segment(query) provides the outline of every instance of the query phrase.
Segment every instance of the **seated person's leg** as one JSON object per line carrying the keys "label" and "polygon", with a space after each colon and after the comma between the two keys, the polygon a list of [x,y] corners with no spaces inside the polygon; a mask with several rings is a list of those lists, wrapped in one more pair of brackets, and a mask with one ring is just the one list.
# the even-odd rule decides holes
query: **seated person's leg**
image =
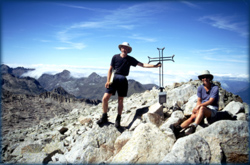
{"label": "seated person's leg", "polygon": [[197,114],[197,116],[195,120],[195,124],[198,125],[200,124],[204,117],[208,117],[207,118],[211,117],[212,112],[211,111],[210,109],[204,106],[202,106],[199,110]]}
{"label": "seated person's leg", "polygon": [[193,122],[197,115],[195,114],[193,114],[189,117],[191,118],[189,118],[182,123],[181,126],[183,128],[187,128],[192,122],[193,124]]}

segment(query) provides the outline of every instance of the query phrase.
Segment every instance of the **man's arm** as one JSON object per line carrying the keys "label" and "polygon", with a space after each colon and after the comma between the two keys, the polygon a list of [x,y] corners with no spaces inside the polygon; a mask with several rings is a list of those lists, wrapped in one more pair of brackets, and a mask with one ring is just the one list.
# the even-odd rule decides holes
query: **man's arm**
{"label": "man's arm", "polygon": [[197,112],[200,107],[202,100],[200,97],[198,97],[196,106],[195,107],[192,112],[195,113]]}
{"label": "man's arm", "polygon": [[200,105],[202,101],[202,100],[199,96],[197,100],[197,105]]}
{"label": "man's arm", "polygon": [[159,63],[155,65],[144,63],[140,63],[140,62],[136,65],[146,68],[154,68],[161,67],[161,63]]}
{"label": "man's arm", "polygon": [[108,71],[107,77],[107,81],[105,85],[106,88],[109,88],[109,81],[111,77],[112,71],[112,67],[111,65]]}
{"label": "man's arm", "polygon": [[193,113],[196,113],[198,109],[202,106],[206,106],[211,105],[214,101],[216,99],[212,98],[211,98],[207,101],[203,103],[200,102],[202,101],[200,97],[198,97],[197,104],[193,111]]}
{"label": "man's arm", "polygon": [[214,98],[210,98],[208,101],[201,104],[199,105],[204,106],[206,106],[211,105],[214,101],[215,99]]}

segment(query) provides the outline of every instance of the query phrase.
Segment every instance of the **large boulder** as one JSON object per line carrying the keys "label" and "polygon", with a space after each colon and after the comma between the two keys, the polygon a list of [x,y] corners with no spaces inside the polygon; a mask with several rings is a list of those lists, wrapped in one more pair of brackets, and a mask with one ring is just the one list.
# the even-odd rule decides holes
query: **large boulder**
{"label": "large boulder", "polygon": [[177,88],[172,89],[167,91],[167,103],[166,107],[170,109],[171,107],[176,106],[176,105],[180,107],[186,103],[189,99],[192,96],[197,93],[197,88],[191,84],[185,84]]}
{"label": "large boulder", "polygon": [[231,114],[235,116],[236,115],[241,112],[245,112],[245,108],[243,104],[240,102],[232,101],[221,111],[227,111],[231,113]]}
{"label": "large boulder", "polygon": [[178,139],[174,145],[170,153],[165,156],[161,163],[183,163],[187,164],[202,163],[210,163],[214,164],[223,163],[247,163],[249,158],[248,151],[249,138],[248,125],[247,121],[238,121],[222,120],[224,121],[219,121],[206,128],[200,130],[195,133],[185,137]]}
{"label": "large boulder", "polygon": [[174,145],[170,153],[166,155],[162,161],[161,160],[160,164],[174,164],[176,163],[181,164],[199,164],[197,163],[203,164],[207,164],[210,162],[211,152],[208,144],[204,139],[199,136],[195,135],[191,136],[189,136],[182,138],[179,139]]}
{"label": "large boulder", "polygon": [[107,160],[112,156],[115,149],[114,148],[114,144],[117,137],[121,134],[114,126],[110,125],[111,126],[105,126],[101,128],[97,126],[93,129],[88,132],[85,136],[80,136],[72,147],[70,151],[69,151],[64,154],[66,159],[68,163],[100,163]]}
{"label": "large boulder", "polygon": [[160,127],[160,129],[169,128],[171,124],[175,124],[176,125],[181,123],[185,118],[185,117],[182,111],[178,110],[176,111],[174,111],[171,115],[171,117],[166,120],[165,123],[163,123]]}
{"label": "large boulder", "polygon": [[156,113],[147,113],[142,116],[142,121],[145,123],[150,123],[156,125],[158,127],[162,124],[163,120],[163,117]]}
{"label": "large boulder", "polygon": [[115,154],[119,153],[122,148],[131,138],[133,133],[130,131],[124,131],[116,140],[114,146],[115,150],[114,154]]}
{"label": "large boulder", "polygon": [[172,137],[167,137],[164,133],[159,130],[159,128],[152,124],[148,123],[144,124],[140,124],[135,130],[131,138],[123,147],[118,154],[114,156],[111,163],[124,163],[128,164],[133,163],[158,163],[171,149],[175,141],[175,139],[170,138]]}
{"label": "large boulder", "polygon": [[184,111],[184,115],[187,116],[191,115],[192,113],[192,111],[195,107],[196,106],[198,97],[196,93],[195,95],[191,96],[186,104],[183,105],[182,108]]}
{"label": "large boulder", "polygon": [[142,115],[147,113],[148,111],[148,107],[146,106],[142,106],[144,107],[138,108],[137,109],[132,111],[126,115],[124,115],[122,116],[121,125],[127,128],[131,128],[135,122],[135,121],[139,121],[136,119],[141,119]]}
{"label": "large boulder", "polygon": [[228,163],[244,163],[248,162],[249,153],[249,133],[248,122],[246,121],[239,121],[223,120],[214,123],[210,126],[194,134],[194,135],[198,135],[205,139],[209,145],[211,151],[211,159],[210,163],[220,163],[224,160]]}
{"label": "large boulder", "polygon": [[163,106],[161,104],[157,103],[149,107],[149,109],[147,113],[142,115],[142,121],[145,123],[151,123],[157,125],[155,126],[160,126],[162,124],[164,117],[163,110]]}

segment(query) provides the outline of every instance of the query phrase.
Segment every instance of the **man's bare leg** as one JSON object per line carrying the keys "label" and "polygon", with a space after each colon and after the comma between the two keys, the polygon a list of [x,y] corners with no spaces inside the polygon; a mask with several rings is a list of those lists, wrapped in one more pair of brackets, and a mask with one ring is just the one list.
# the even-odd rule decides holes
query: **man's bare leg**
{"label": "man's bare leg", "polygon": [[103,97],[102,102],[103,113],[101,119],[97,121],[97,124],[101,125],[99,124],[103,124],[107,122],[108,122],[108,118],[107,114],[108,110],[108,104],[109,98],[110,98],[112,94],[106,93],[105,93]]}
{"label": "man's bare leg", "polygon": [[110,98],[112,95],[113,94],[105,93],[102,99],[102,105],[103,113],[107,113],[108,111],[108,102]]}
{"label": "man's bare leg", "polygon": [[123,101],[124,97],[118,97],[118,112],[115,123],[115,127],[118,128],[120,127],[121,116],[123,109]]}
{"label": "man's bare leg", "polygon": [[124,97],[118,97],[118,114],[121,115],[123,110],[123,103]]}

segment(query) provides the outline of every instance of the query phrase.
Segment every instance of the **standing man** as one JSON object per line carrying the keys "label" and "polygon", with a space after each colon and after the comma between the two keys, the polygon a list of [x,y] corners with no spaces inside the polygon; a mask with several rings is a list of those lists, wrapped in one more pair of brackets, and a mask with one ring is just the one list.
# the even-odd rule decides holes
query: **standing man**
{"label": "standing man", "polygon": [[[108,118],[107,114],[108,108],[108,102],[111,96],[115,94],[117,90],[118,96],[118,114],[116,118],[115,125],[116,128],[120,127],[121,116],[123,109],[123,98],[127,96],[128,88],[128,82],[126,78],[129,74],[130,66],[132,66],[136,67],[137,65],[146,68],[152,68],[161,67],[161,64],[159,63],[155,65],[148,64],[139,62],[134,58],[128,55],[132,50],[132,46],[131,48],[129,44],[130,43],[124,42],[117,47],[120,49],[121,53],[119,54],[114,55],[111,61],[111,64],[109,68],[107,77],[107,81],[105,85],[106,89],[106,91],[102,99],[102,103],[103,113],[101,119],[96,123],[100,125],[108,122]],[[112,85],[111,83],[110,85],[110,80],[113,68],[114,69],[116,70]]]}
{"label": "standing man", "polygon": [[[218,86],[217,86],[212,83],[213,77],[213,76],[208,70],[204,70],[201,75],[197,76],[202,81],[203,85],[199,86],[197,92],[198,99],[197,102],[196,107],[192,110],[192,114],[190,118],[185,121],[180,125],[171,125],[170,127],[173,131],[176,137],[177,136],[178,136],[181,130],[190,126],[190,130],[185,134],[188,135],[194,133],[197,127],[203,119],[205,117],[209,118],[215,116],[218,110],[219,93],[219,89]],[[191,125],[189,124],[194,123]]]}

